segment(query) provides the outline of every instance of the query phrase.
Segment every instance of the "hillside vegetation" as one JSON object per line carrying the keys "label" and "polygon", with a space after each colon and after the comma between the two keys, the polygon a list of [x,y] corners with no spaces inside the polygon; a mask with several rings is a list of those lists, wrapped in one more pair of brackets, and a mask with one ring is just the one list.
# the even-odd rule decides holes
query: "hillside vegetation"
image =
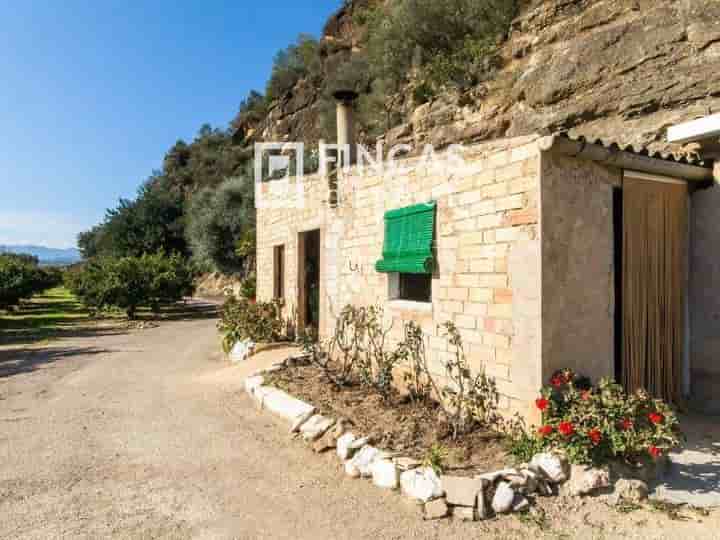
{"label": "hillside vegetation", "polygon": [[[370,144],[380,136],[389,144],[398,143],[443,145],[550,130],[576,129],[578,133],[665,148],[664,133],[668,125],[720,108],[720,3],[714,0],[476,0],[348,0],[329,19],[319,39],[303,33],[277,54],[266,87],[247,94],[225,128],[202,127],[192,142],[179,141],[166,152],[162,168],[145,181],[134,200],[121,200],[99,225],[81,235],[79,243],[84,256],[136,256],[162,251],[192,258],[198,269],[249,277],[254,265],[253,143],[260,141],[302,141],[311,145],[322,139],[335,140],[334,90],[351,88],[358,92],[357,125],[359,140]],[[306,169],[317,167],[317,156],[306,156]]]}

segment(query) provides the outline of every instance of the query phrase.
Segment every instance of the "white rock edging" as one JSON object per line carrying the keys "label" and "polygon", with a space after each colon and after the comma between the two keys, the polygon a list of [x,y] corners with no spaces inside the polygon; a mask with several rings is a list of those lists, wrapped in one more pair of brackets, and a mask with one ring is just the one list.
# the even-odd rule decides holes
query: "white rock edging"
{"label": "white rock edging", "polygon": [[[472,521],[488,519],[494,514],[526,511],[530,506],[533,494],[548,496],[554,494],[553,485],[564,484],[560,492],[573,496],[584,495],[610,486],[609,469],[596,469],[575,465],[571,467],[565,453],[552,451],[536,454],[528,464],[469,477],[438,476],[431,467],[420,467],[420,461],[405,457],[398,457],[370,445],[370,439],[347,431],[351,422],[341,418],[337,420],[317,414],[315,407],[273,387],[264,386],[265,374],[282,369],[289,364],[289,360],[253,374],[244,380],[245,390],[259,405],[291,422],[290,434],[300,433],[303,439],[311,443],[316,452],[334,449],[339,459],[344,462],[345,473],[352,478],[371,478],[374,485],[383,489],[400,489],[403,494],[424,504],[424,519],[439,519],[453,514],[459,520]],[[641,500],[647,496],[647,487],[640,482],[620,480],[616,485],[614,503],[623,500]]]}
{"label": "white rock edging", "polygon": [[397,466],[391,461],[384,459],[376,459],[370,466],[373,484],[380,488],[391,489],[397,489],[399,485],[399,472]]}
{"label": "white rock edging", "polygon": [[254,354],[256,347],[255,342],[249,339],[241,340],[235,343],[229,354],[230,362],[237,363],[245,361]]}
{"label": "white rock edging", "polygon": [[400,476],[400,482],[402,493],[423,502],[427,502],[433,499],[441,497],[444,493],[440,480],[435,472],[432,468],[427,467],[423,468],[415,469],[403,472]]}

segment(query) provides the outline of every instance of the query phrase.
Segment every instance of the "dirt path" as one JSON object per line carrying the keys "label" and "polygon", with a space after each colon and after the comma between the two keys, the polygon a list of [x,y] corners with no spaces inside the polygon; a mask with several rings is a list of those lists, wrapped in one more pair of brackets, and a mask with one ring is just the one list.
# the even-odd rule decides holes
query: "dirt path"
{"label": "dirt path", "polygon": [[57,341],[38,351],[18,349],[0,351],[0,365],[13,362],[24,369],[6,370],[0,378],[0,538],[16,539],[87,538],[249,539],[264,538],[310,539],[493,538],[676,538],[681,530],[685,538],[717,538],[719,521],[714,517],[693,518],[690,522],[671,522],[661,514],[644,510],[623,515],[591,503],[567,514],[567,522],[546,530],[512,516],[486,524],[420,521],[417,508],[395,493],[380,493],[367,482],[345,479],[332,455],[316,456],[296,441],[290,443],[285,426],[255,411],[251,402],[241,391],[243,368],[228,367],[219,354],[214,319],[199,319],[164,323],[156,328]]}

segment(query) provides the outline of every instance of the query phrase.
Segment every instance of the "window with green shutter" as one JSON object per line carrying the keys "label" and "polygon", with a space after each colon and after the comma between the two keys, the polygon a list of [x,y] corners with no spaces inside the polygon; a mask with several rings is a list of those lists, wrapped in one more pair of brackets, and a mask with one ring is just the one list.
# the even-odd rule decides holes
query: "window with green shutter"
{"label": "window with green shutter", "polygon": [[417,274],[431,274],[434,268],[433,243],[436,202],[429,202],[389,211],[385,215],[385,232],[382,259],[376,263],[376,271],[384,273]]}

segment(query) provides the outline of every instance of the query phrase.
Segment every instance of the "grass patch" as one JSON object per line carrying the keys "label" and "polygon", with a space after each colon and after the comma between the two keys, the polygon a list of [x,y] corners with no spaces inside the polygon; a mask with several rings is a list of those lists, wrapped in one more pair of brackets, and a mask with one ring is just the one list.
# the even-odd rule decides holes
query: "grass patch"
{"label": "grass patch", "polygon": [[43,341],[51,338],[62,332],[89,322],[90,316],[86,308],[65,287],[57,287],[35,296],[29,301],[24,302],[20,307],[13,311],[0,311],[0,344]]}
{"label": "grass patch", "polygon": [[161,313],[154,313],[147,307],[138,308],[137,320],[128,322],[123,311],[117,309],[107,310],[94,316],[67,288],[57,287],[35,296],[29,301],[24,301],[20,307],[12,311],[0,311],[0,345],[26,344],[43,342],[61,337],[77,337],[104,332],[114,332],[128,329],[148,321],[166,321],[214,318],[217,313],[217,307],[210,305],[192,305],[181,302],[161,306]]}

